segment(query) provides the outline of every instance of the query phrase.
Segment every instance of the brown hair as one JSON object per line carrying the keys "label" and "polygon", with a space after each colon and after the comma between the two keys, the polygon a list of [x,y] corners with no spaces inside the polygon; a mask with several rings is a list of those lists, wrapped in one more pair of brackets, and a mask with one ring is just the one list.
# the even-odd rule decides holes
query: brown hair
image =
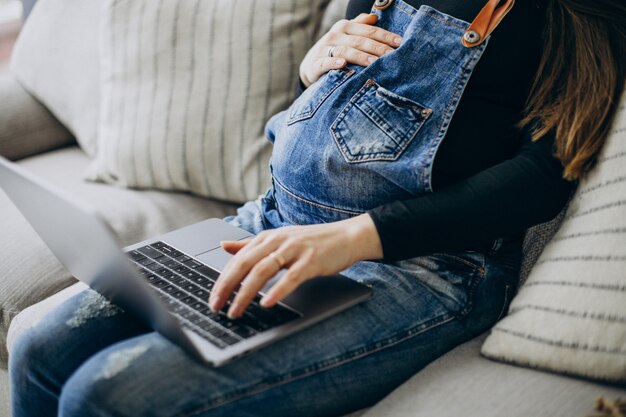
{"label": "brown hair", "polygon": [[555,135],[555,154],[561,161],[564,167],[564,179],[577,180],[593,166],[608,134],[618,109],[619,101],[624,88],[626,72],[626,2],[622,0],[546,0],[547,4],[546,26],[544,34],[545,47],[533,88],[528,101],[525,118],[520,123],[522,127],[532,126],[533,140],[538,140],[552,131]]}

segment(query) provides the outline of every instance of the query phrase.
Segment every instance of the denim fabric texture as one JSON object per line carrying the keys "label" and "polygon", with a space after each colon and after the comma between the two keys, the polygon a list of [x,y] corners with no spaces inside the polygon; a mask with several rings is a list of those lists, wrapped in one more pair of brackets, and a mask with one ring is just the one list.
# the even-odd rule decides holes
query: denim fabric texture
{"label": "denim fabric texture", "polygon": [[[489,253],[470,252],[442,253],[395,263],[361,262],[342,273],[373,288],[373,298],[301,332],[219,368],[212,368],[197,362],[179,348],[90,289],[71,298],[18,338],[10,353],[9,366],[14,417],[161,416],[165,417],[210,416],[319,416],[342,415],[374,404],[429,363],[456,346],[475,337],[493,325],[506,310],[510,292],[515,286],[520,253],[518,242],[502,242]],[[252,232],[264,231],[263,199],[242,206],[237,215],[226,220]]]}
{"label": "denim fabric texture", "polygon": [[[439,253],[393,263],[367,261],[357,263],[341,273],[374,289],[372,298],[305,330],[217,369],[198,363],[174,345],[89,289],[72,298],[19,337],[9,357],[14,417],[75,416],[307,416],[340,415],[374,404],[437,357],[490,328],[503,313],[516,282],[521,243],[501,240],[489,250]],[[291,108],[269,120],[266,131],[274,146],[271,166],[275,185],[259,200],[248,202],[225,221],[254,233],[287,225],[319,223],[344,219],[389,201],[431,192],[430,179],[433,159],[468,79],[486,45],[471,49],[463,47],[460,40],[468,24],[425,6],[418,10],[399,0],[380,13],[379,26],[404,35],[403,45],[365,69],[353,66],[329,73],[306,91]]]}
{"label": "denim fabric texture", "polygon": [[466,49],[460,41],[469,23],[441,13],[427,5],[416,9],[399,0],[383,11],[373,9],[379,16],[378,26],[403,36],[403,45],[364,68],[354,65],[331,71],[307,89],[289,109],[273,117],[266,126],[266,134],[274,144],[271,162],[275,199],[280,212],[288,223],[306,224],[341,220],[374,208],[394,200],[403,200],[432,191],[431,176],[434,156],[445,134],[472,72],[488,44]]}

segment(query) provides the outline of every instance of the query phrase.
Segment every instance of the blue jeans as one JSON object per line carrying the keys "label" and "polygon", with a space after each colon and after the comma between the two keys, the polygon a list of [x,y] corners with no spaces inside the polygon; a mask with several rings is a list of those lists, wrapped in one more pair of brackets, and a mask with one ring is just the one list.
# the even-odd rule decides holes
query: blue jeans
{"label": "blue jeans", "polygon": [[[196,362],[177,347],[90,289],[69,299],[18,338],[9,357],[14,417],[37,416],[169,416],[300,416],[340,415],[374,404],[412,375],[445,352],[487,330],[502,314],[516,280],[519,257],[519,243],[502,241],[484,253],[466,252],[438,254],[395,263],[360,262],[343,273],[374,288],[373,298],[301,332],[219,368],[213,368]],[[240,210],[238,216],[227,220],[256,233],[263,228],[259,202],[250,202]]]}

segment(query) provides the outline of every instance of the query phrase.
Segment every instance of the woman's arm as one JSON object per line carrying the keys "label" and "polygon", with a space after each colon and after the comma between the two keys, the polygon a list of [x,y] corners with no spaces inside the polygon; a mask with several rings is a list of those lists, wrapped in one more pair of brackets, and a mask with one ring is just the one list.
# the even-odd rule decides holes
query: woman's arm
{"label": "woman's arm", "polygon": [[533,225],[550,220],[557,215],[564,206],[575,184],[562,178],[563,168],[559,160],[553,156],[553,138],[547,137],[533,143],[527,138],[516,156],[469,178],[430,194],[406,201],[397,201],[377,208],[368,212],[375,222],[382,244],[385,260],[393,261],[440,251],[463,249],[482,246],[496,238],[518,234]]}

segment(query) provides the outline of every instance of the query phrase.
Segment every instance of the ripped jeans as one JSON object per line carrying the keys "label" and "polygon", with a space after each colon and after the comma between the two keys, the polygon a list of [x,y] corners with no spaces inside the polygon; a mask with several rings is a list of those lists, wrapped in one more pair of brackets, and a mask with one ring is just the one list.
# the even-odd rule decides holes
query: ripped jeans
{"label": "ripped jeans", "polygon": [[[447,351],[487,330],[504,312],[516,281],[520,247],[519,242],[499,242],[484,253],[464,251],[426,256],[395,263],[359,262],[343,274],[373,287],[373,298],[307,329],[219,368],[214,368],[197,363],[176,346],[91,290],[85,291],[66,301],[17,339],[10,354],[10,374],[14,417],[167,416],[300,416],[342,415],[374,404],[416,372]],[[247,203],[231,221],[255,233],[261,228],[256,203]]]}

